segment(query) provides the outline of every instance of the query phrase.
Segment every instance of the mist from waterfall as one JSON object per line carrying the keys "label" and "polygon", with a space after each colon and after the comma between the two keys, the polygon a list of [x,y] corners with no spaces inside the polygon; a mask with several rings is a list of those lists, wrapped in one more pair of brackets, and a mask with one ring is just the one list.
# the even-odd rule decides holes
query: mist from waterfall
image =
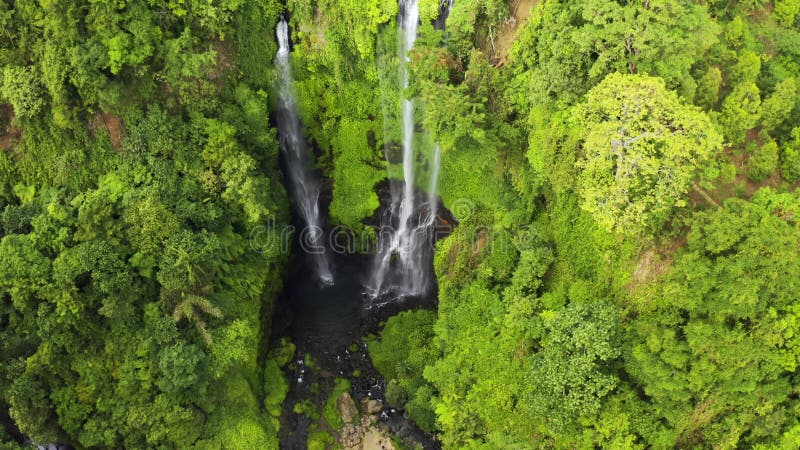
{"label": "mist from waterfall", "polygon": [[276,58],[276,65],[279,71],[278,94],[279,105],[281,110],[276,116],[281,146],[289,177],[290,193],[296,210],[304,225],[298,236],[301,247],[312,261],[318,278],[324,285],[332,285],[334,281],[333,273],[324,242],[324,236],[320,216],[319,203],[320,185],[311,169],[310,152],[304,137],[296,106],[291,68],[288,23],[283,19],[278,24],[276,32],[279,46]]}
{"label": "mist from waterfall", "polygon": [[[416,200],[416,174],[417,154],[415,146],[415,104],[413,99],[402,99],[402,153],[403,177],[402,190],[394,183],[391,188],[392,201],[388,216],[382,225],[370,291],[373,297],[389,294],[396,296],[412,296],[425,295],[432,286],[430,263],[432,256],[433,234],[437,211],[438,197],[438,181],[440,166],[440,152],[437,145],[428,156],[428,196],[423,200]],[[398,46],[398,59],[400,63],[400,90],[405,91],[409,84],[408,73],[409,52],[413,49],[419,25],[419,13],[417,0],[400,0],[400,42]]]}

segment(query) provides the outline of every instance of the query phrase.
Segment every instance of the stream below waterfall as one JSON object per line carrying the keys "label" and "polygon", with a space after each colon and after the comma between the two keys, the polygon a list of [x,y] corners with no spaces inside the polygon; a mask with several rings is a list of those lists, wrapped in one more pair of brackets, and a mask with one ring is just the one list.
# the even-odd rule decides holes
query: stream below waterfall
{"label": "stream below waterfall", "polygon": [[[310,433],[328,425],[306,409],[309,403],[322,410],[338,379],[349,379],[356,402],[366,399],[380,400],[383,406],[378,422],[409,448],[437,449],[438,443],[405,419],[402,412],[389,408],[385,400],[385,381],[371,364],[365,337],[379,332],[383,321],[403,310],[436,307],[437,289],[432,267],[433,247],[443,227],[448,235],[455,218],[439,206],[438,187],[441,153],[438,145],[431,143],[430,148],[416,148],[415,99],[401,99],[403,181],[385,183],[390,198],[383,197],[377,218],[378,246],[376,255],[331,255],[330,246],[324,247],[324,234],[312,234],[309,242],[313,248],[327,250],[307,255],[295,239],[292,256],[273,320],[270,342],[276,343],[287,337],[297,348],[285,372],[289,381],[289,391],[282,408],[280,435],[281,449],[306,449]],[[278,89],[281,106],[276,117],[283,153],[283,167],[293,204],[294,220],[299,229],[322,230],[325,221],[321,214],[326,209],[329,191],[323,189],[314,170],[313,147],[306,142],[296,106],[292,84],[290,26],[281,18],[276,31],[279,49],[275,59],[280,73]],[[399,0],[399,90],[404,91],[409,85],[407,63],[416,39],[420,20],[417,0]],[[452,4],[451,0],[440,4],[440,21],[433,24],[442,30]],[[427,169],[421,174],[417,167],[419,153],[428,157]],[[417,182],[423,179],[426,192],[418,192]]]}
{"label": "stream below waterfall", "polygon": [[[315,281],[309,260],[295,250],[273,320],[271,342],[277,342],[282,338],[289,338],[296,346],[296,352],[286,374],[291,387],[283,406],[280,435],[281,448],[285,450],[306,449],[308,429],[312,424],[312,420],[293,411],[295,403],[310,399],[316,405],[324,404],[337,378],[347,378],[351,382],[353,396],[357,402],[364,398],[380,399],[386,408],[380,419],[400,441],[408,444],[412,449],[417,443],[425,449],[441,448],[435,441],[404,418],[401,411],[393,410],[387,406],[384,397],[385,381],[372,365],[363,338],[379,331],[381,322],[403,310],[436,307],[436,297],[408,297],[382,303],[376,307],[366,294],[365,284],[369,274],[372,257],[360,255],[338,255],[332,259],[337,268],[336,283],[332,285],[323,285]],[[312,366],[306,362],[308,355],[313,362]]]}

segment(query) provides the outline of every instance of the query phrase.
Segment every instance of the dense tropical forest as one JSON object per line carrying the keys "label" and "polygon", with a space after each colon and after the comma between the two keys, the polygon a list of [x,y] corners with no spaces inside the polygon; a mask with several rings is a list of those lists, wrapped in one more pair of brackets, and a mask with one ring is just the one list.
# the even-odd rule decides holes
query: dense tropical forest
{"label": "dense tropical forest", "polygon": [[[800,0],[444,0],[0,0],[0,449],[56,444],[74,448],[294,449],[294,417],[304,418],[304,448],[370,448],[367,435],[351,440],[356,422],[384,421],[390,408],[426,439],[415,442],[392,436],[391,448],[497,449],[800,448],[800,4]],[[425,263],[432,289],[410,293],[429,302],[413,307],[400,295],[359,297],[370,314],[392,313],[340,351],[365,354],[367,369],[343,370],[310,387],[318,400],[291,398],[307,367],[330,369],[273,328],[290,275],[310,284],[298,245],[269,245],[301,220],[283,123],[288,110],[297,116],[312,177],[318,177],[319,213],[327,233],[352,239],[347,257],[370,259],[385,252],[384,269],[403,262],[403,221],[415,214],[409,195],[428,219],[414,224],[445,231],[424,236],[436,247]],[[372,367],[382,388],[379,408],[356,387]],[[401,232],[385,243],[376,225],[385,212],[400,214]],[[294,95],[290,102],[279,93],[282,78]],[[288,42],[279,42],[281,20],[285,20]]]}

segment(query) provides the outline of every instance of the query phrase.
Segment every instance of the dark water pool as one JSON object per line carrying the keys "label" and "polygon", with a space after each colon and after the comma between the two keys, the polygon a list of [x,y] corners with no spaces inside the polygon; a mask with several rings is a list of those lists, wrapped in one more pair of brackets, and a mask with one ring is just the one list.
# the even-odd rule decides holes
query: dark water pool
{"label": "dark water pool", "polygon": [[[372,366],[362,337],[378,332],[382,321],[403,310],[422,308],[435,308],[436,296],[422,298],[382,299],[379,303],[369,299],[364,286],[371,267],[371,257],[356,255],[339,255],[333,258],[335,266],[335,283],[332,287],[320,285],[306,260],[301,256],[293,258],[273,321],[271,342],[287,336],[298,348],[288,371],[290,390],[285,403],[281,423],[281,448],[287,450],[306,449],[307,432],[312,421],[292,411],[296,403],[309,399],[318,405],[324,404],[336,378],[347,378],[351,381],[356,401],[366,397],[384,400],[385,381]],[[387,407],[381,419],[403,440],[410,444],[418,443],[426,449],[436,449],[440,446],[430,437],[404,419],[401,411],[394,411]],[[313,363],[310,367],[306,360],[309,354]]]}

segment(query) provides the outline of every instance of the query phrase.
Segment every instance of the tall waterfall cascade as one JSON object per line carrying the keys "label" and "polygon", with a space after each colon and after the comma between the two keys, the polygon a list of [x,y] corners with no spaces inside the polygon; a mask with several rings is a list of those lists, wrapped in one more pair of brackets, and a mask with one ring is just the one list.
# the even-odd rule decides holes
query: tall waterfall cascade
{"label": "tall waterfall cascade", "polygon": [[[426,198],[417,199],[417,174],[415,173],[418,153],[415,144],[415,103],[413,99],[402,99],[402,149],[403,181],[402,188],[393,185],[391,189],[392,202],[389,210],[388,227],[382,224],[370,290],[373,298],[389,294],[396,296],[418,296],[427,294],[432,285],[430,266],[431,262],[438,202],[438,182],[441,157],[439,147],[435,145],[428,156],[428,182],[422,185],[428,190]],[[400,41],[398,48],[400,90],[404,90],[409,86],[408,73],[409,52],[414,48],[420,19],[417,0],[400,0],[399,26],[400,30]],[[447,1],[440,16],[448,14],[453,1]]]}
{"label": "tall waterfall cascade", "polygon": [[279,72],[279,80],[277,88],[280,111],[276,116],[282,151],[284,156],[288,175],[290,192],[295,209],[304,228],[298,232],[300,247],[312,260],[318,279],[325,285],[332,285],[334,281],[332,266],[325,245],[319,205],[320,184],[311,169],[311,160],[308,146],[304,138],[297,110],[293,87],[293,80],[291,68],[288,24],[283,18],[278,24],[276,32],[279,46],[275,62]]}

